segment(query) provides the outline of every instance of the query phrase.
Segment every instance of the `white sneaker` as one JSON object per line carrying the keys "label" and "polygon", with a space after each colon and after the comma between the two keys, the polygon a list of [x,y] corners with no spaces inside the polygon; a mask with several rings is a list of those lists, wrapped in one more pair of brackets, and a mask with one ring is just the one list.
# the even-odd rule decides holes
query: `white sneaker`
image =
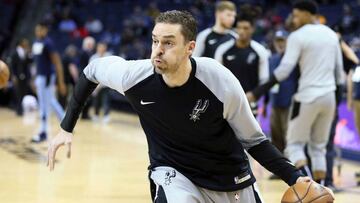
{"label": "white sneaker", "polygon": [[91,120],[94,122],[98,122],[99,120],[99,116],[94,115],[94,116],[91,117]]}
{"label": "white sneaker", "polygon": [[108,124],[109,123],[111,119],[109,115],[105,115],[107,116],[104,116],[102,121],[104,124]]}

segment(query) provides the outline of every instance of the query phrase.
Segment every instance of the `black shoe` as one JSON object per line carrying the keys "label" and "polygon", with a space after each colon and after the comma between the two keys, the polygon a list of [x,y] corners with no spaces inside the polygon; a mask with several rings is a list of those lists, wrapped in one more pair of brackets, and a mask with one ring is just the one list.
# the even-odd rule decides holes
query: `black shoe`
{"label": "black shoe", "polygon": [[41,132],[41,133],[35,136],[31,139],[31,142],[36,143],[40,143],[47,140],[47,133],[45,132]]}

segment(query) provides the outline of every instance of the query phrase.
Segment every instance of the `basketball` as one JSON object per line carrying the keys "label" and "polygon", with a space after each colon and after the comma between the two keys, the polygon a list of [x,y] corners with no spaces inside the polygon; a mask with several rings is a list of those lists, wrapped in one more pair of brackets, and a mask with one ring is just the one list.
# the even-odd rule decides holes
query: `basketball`
{"label": "basketball", "polygon": [[4,62],[0,60],[0,88],[2,88],[6,86],[9,79],[9,75],[10,75],[8,67]]}
{"label": "basketball", "polygon": [[289,188],[284,194],[282,198],[281,203],[296,203],[300,202],[305,203],[333,203],[334,201],[334,196],[331,191],[326,188],[323,186],[313,181],[309,181],[311,182],[303,182],[297,183]]}

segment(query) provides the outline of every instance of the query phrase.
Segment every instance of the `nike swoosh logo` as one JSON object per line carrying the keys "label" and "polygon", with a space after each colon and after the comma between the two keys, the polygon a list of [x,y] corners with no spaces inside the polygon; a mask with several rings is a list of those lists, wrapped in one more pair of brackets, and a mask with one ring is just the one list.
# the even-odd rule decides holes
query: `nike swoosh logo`
{"label": "nike swoosh logo", "polygon": [[227,55],[227,60],[229,60],[230,61],[235,59],[235,55],[229,55],[228,57]]}
{"label": "nike swoosh logo", "polygon": [[208,41],[210,45],[212,45],[216,43],[218,41],[216,39],[212,39]]}
{"label": "nike swoosh logo", "polygon": [[146,102],[142,100],[140,102],[141,105],[145,105],[154,104],[156,102]]}

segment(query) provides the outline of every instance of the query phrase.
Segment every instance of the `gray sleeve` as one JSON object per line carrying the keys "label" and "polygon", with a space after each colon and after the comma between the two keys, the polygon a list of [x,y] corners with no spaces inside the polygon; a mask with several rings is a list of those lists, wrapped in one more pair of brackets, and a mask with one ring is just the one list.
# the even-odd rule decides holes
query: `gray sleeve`
{"label": "gray sleeve", "polygon": [[214,59],[216,60],[222,64],[223,64],[223,56],[226,52],[227,51],[233,46],[234,46],[235,42],[235,39],[231,39],[223,43],[219,46],[217,48],[215,51],[214,55]]}
{"label": "gray sleeve", "polygon": [[120,57],[114,56],[109,56],[95,59],[84,69],[84,73],[87,79],[95,83],[98,83],[116,90],[117,91],[122,94],[127,90],[153,73],[151,66],[151,62],[148,60],[140,60],[128,61]]}
{"label": "gray sleeve", "polygon": [[252,39],[251,44],[252,48],[255,50],[259,57],[259,80],[260,84],[262,84],[269,80],[269,57],[270,55],[266,48],[264,47],[259,43],[253,40]]}
{"label": "gray sleeve", "polygon": [[205,47],[206,40],[207,36],[211,33],[211,28],[208,28],[204,30],[197,35],[195,48],[193,53],[192,56],[197,57],[199,57],[203,55]]}
{"label": "gray sleeve", "polygon": [[286,79],[291,73],[296,66],[300,57],[302,46],[301,48],[301,43],[298,37],[292,34],[288,37],[287,41],[286,50],[284,56],[281,61],[279,67],[278,67],[274,70],[274,74],[277,80],[278,81],[282,81]]}
{"label": "gray sleeve", "polygon": [[241,142],[246,150],[258,144],[267,139],[263,133],[257,121],[252,113],[246,96],[239,82],[233,74],[226,68],[215,60],[208,58],[195,58],[197,62],[198,66],[196,77],[206,85],[223,104],[224,109],[223,112],[223,116],[232,128],[236,136]]}
{"label": "gray sleeve", "polygon": [[224,104],[224,111],[223,113],[224,117],[228,122],[234,131],[238,138],[242,143],[245,149],[249,149],[267,139],[263,133],[259,124],[253,115],[247,99],[243,89],[235,77],[229,81],[228,86],[230,88],[225,91]]}

